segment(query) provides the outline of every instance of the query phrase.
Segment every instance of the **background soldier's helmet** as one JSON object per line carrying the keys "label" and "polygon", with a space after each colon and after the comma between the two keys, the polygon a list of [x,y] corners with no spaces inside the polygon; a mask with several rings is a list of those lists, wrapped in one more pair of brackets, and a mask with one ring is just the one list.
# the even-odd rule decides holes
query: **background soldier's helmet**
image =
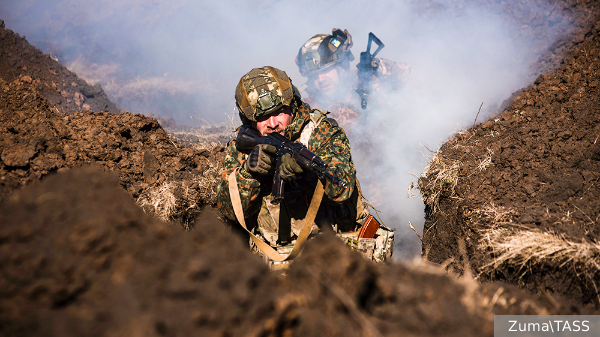
{"label": "background soldier's helmet", "polygon": [[284,71],[268,66],[259,68],[255,68],[250,71],[241,78],[236,88],[235,95],[236,104],[242,121],[245,125],[252,121],[256,121],[259,117],[271,114],[284,106],[290,106],[294,107],[301,98],[300,94],[296,87],[292,84],[291,80]]}
{"label": "background soldier's helmet", "polygon": [[355,59],[350,50],[353,44],[351,35],[345,30],[334,28],[331,35],[323,34],[317,34],[310,39],[301,47],[295,60],[300,72],[303,76],[307,77],[321,70],[335,65],[339,65],[345,69],[349,69],[349,63]]}

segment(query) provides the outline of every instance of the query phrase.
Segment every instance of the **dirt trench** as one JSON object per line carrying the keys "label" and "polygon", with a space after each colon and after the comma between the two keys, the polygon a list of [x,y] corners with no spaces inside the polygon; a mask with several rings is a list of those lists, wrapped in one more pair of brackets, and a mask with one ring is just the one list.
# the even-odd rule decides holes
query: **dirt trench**
{"label": "dirt trench", "polygon": [[[426,204],[426,222],[424,228],[423,254],[430,261],[441,264],[458,273],[462,273],[466,262],[481,281],[502,280],[539,294],[561,294],[578,303],[598,308],[600,304],[600,225],[600,97],[598,88],[600,76],[600,9],[596,2],[576,1],[572,3],[585,13],[575,23],[576,31],[559,40],[540,58],[541,62],[556,55],[558,49],[564,56],[555,70],[537,77],[534,84],[515,93],[505,104],[506,109],[496,116],[475,127],[455,135],[433,154],[427,170],[419,180],[419,185]],[[468,250],[468,261],[463,260],[458,248],[461,240],[465,242]]]}
{"label": "dirt trench", "polygon": [[[477,157],[467,166],[458,166],[461,177],[456,184],[445,184],[437,199],[438,208],[429,208],[425,238],[428,260],[445,264],[464,275],[460,277],[429,262],[374,264],[341,244],[338,239],[324,234],[308,244],[304,252],[285,274],[269,272],[263,262],[249,251],[245,242],[206,205],[212,204],[224,148],[217,146],[185,146],[167,134],[156,120],[139,114],[77,110],[67,113],[42,90],[31,69],[44,73],[48,62],[16,61],[26,64],[15,77],[0,76],[0,278],[0,336],[110,336],[121,335],[170,336],[206,335],[211,336],[367,336],[493,336],[493,314],[591,314],[595,312],[568,300],[558,291],[547,289],[540,296],[504,282],[478,282],[499,280],[524,285],[490,271],[473,280],[466,265],[480,272],[479,256],[490,256],[488,249],[476,250],[474,233],[483,228],[465,222],[481,213],[466,213],[470,204],[456,206],[456,195],[465,195],[472,188],[462,184],[466,176],[484,175],[506,162],[506,182],[534,176],[518,176],[525,166],[508,155],[518,147],[506,140],[504,147],[489,147],[494,151],[507,151],[503,162],[492,154],[489,162],[483,140],[495,139],[528,118],[541,118],[552,109],[548,108],[538,117],[524,92],[512,100],[524,114],[505,112],[498,121],[479,126],[471,137],[482,136],[478,143],[460,147],[460,155]],[[557,84],[540,86],[553,78],[553,73],[540,79],[538,96],[551,92],[553,99],[585,104],[580,110],[570,109],[557,127],[574,124],[572,115],[593,104],[592,96],[566,85],[562,92],[562,76]],[[591,138],[585,133],[562,134],[555,128],[550,134],[539,131],[538,137],[549,138],[547,160],[565,141]],[[0,27],[3,39],[13,40],[28,52],[13,53],[27,59],[42,54],[11,31]],[[560,192],[577,189],[578,179],[563,173],[564,181],[543,191],[554,198],[564,197]],[[498,188],[496,195],[527,192],[501,180],[504,191],[492,184],[493,174],[481,188]],[[470,136],[465,132],[444,145],[436,158],[446,160],[445,153]],[[593,77],[575,76],[582,68],[574,68],[563,81],[587,81],[586,90],[592,88]],[[594,147],[578,163],[597,173]],[[459,250],[458,227],[470,230],[464,251]],[[553,167],[560,167],[576,146],[563,148]],[[599,192],[591,185],[587,185],[567,199]],[[589,34],[585,32],[573,39],[584,46]],[[579,303],[588,303],[567,292],[563,294]],[[584,185],[596,177],[582,174]],[[518,222],[521,226],[535,225],[537,217],[531,222]],[[581,210],[592,213],[595,203]],[[431,226],[436,215],[443,221]],[[511,221],[501,218],[496,227]],[[440,216],[454,216],[456,223]],[[480,219],[496,214],[483,212]],[[184,231],[179,224],[187,224],[190,230]],[[444,244],[452,249],[444,255]],[[512,206],[507,200],[501,206]]]}

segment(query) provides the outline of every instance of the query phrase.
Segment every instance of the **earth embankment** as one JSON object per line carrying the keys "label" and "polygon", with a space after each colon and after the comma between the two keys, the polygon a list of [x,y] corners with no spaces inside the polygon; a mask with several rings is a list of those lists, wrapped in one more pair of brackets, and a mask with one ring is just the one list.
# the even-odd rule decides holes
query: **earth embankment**
{"label": "earth embankment", "polygon": [[[561,294],[579,303],[598,307],[600,303],[600,184],[600,101],[599,97],[600,61],[600,11],[596,2],[575,1],[588,13],[577,22],[578,30],[556,42],[541,60],[555,54],[556,47],[564,53],[558,68],[537,78],[534,84],[517,92],[507,101],[501,114],[473,128],[456,134],[432,156],[428,169],[418,181],[426,203],[423,251],[428,260],[444,265],[458,272],[462,272],[466,262],[482,280],[503,280],[540,294],[553,293]],[[464,261],[458,251],[458,246],[463,239],[468,249],[468,261]]]}

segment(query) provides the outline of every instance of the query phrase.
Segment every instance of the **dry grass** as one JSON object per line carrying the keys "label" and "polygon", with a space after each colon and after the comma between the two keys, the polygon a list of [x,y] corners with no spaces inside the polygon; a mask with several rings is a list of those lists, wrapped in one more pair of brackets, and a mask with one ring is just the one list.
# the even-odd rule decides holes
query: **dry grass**
{"label": "dry grass", "polygon": [[[474,152],[472,150],[473,146],[463,144],[468,144],[468,140],[461,140],[461,137],[469,136],[469,140],[474,133],[462,130],[454,131],[452,138],[447,143],[452,144],[450,148],[459,158],[446,155],[440,151],[434,152],[426,148],[428,153],[421,151],[428,163],[427,167],[418,182],[418,187],[425,203],[432,208],[434,212],[439,210],[439,202],[440,196],[446,192],[450,196],[454,196],[456,187],[462,170],[463,175],[471,175],[478,171],[473,167],[463,165],[463,161],[466,163],[471,162],[465,160],[465,156],[472,156]],[[483,159],[479,160],[476,167],[479,171],[486,170],[489,166],[493,164],[492,159],[494,151],[487,146],[487,151]],[[413,188],[413,183],[409,188]]]}
{"label": "dry grass", "polygon": [[529,228],[513,221],[514,211],[491,204],[482,209],[474,211],[472,221],[479,222],[481,238],[478,245],[478,249],[483,252],[491,250],[494,257],[488,262],[480,267],[480,275],[491,273],[496,269],[506,265],[526,271],[536,269],[545,265],[555,269],[570,266],[578,273],[589,279],[596,287],[596,281],[600,276],[600,244],[586,241],[575,242],[563,235]]}
{"label": "dry grass", "polygon": [[[201,175],[195,177],[191,180],[165,182],[158,186],[148,188],[139,196],[136,202],[145,212],[153,215],[164,221],[169,222],[179,223],[186,229],[190,229],[197,216],[201,205],[206,204],[212,205],[216,203],[217,189],[223,169],[222,163],[215,160],[209,161],[208,163],[209,167]],[[196,146],[206,150],[211,151],[220,144],[214,143],[209,144],[197,144]]]}
{"label": "dry grass", "polygon": [[215,144],[224,145],[226,142],[235,137],[235,132],[237,128],[236,121],[237,110],[235,108],[232,115],[225,114],[228,120],[226,123],[212,123],[198,116],[190,116],[191,122],[195,125],[192,127],[179,125],[166,128],[169,135],[177,139],[182,145],[191,147],[196,145],[209,144]]}
{"label": "dry grass", "polygon": [[483,222],[484,226],[497,226],[502,224],[506,224],[512,222],[512,218],[516,213],[511,209],[507,209],[503,207],[498,207],[493,203],[491,203],[480,209],[473,211],[472,214],[475,215],[478,220]]}
{"label": "dry grass", "polygon": [[560,267],[570,264],[578,270],[595,275],[600,275],[600,244],[585,242],[573,242],[562,235],[534,230],[523,230],[509,229],[502,227],[495,227],[484,231],[484,238],[481,249],[491,247],[495,255],[494,259],[481,268],[485,271],[490,271],[503,264],[511,264],[522,268],[535,264],[551,264]]}
{"label": "dry grass", "polygon": [[136,201],[136,202],[143,210],[147,212],[149,211],[163,221],[171,221],[176,209],[177,199],[174,194],[177,184],[172,182],[165,182],[161,185],[156,187],[149,188],[140,195]]}
{"label": "dry grass", "polygon": [[537,300],[527,297],[525,292],[520,295],[500,285],[495,291],[487,291],[478,280],[467,274],[460,276],[447,271],[438,265],[430,263],[424,260],[416,260],[408,265],[409,268],[418,273],[440,276],[444,275],[448,276],[448,282],[457,282],[463,289],[460,296],[460,301],[469,312],[473,315],[481,318],[493,329],[494,316],[498,314],[504,314],[508,311],[520,315],[528,314],[545,315],[555,315],[560,314],[561,304],[557,303],[551,294],[547,293],[545,296],[550,302],[550,304],[541,300]]}
{"label": "dry grass", "polygon": [[[449,277],[449,282],[455,282],[461,285],[464,290],[460,297],[461,302],[470,313],[482,318],[492,325],[494,320],[494,315],[509,309],[514,311],[515,304],[519,306],[520,311],[514,314],[534,313],[538,315],[547,315],[558,314],[557,309],[560,305],[549,306],[539,302],[520,298],[513,292],[505,292],[505,287],[500,287],[493,293],[486,292],[482,287],[480,282],[471,275],[466,273],[461,276],[448,271],[442,266],[430,263],[425,260],[414,260],[407,266],[416,272],[439,276],[446,275]],[[466,254],[464,248],[460,248],[462,254]],[[468,261],[463,255],[463,261]],[[463,267],[467,270],[468,264]]]}
{"label": "dry grass", "polygon": [[188,185],[189,182],[174,181],[164,183],[159,186],[149,188],[140,195],[136,202],[145,212],[155,216],[166,222],[175,223],[179,223],[186,229],[190,229],[199,211],[202,200],[199,196],[197,189],[193,188],[195,184]]}
{"label": "dry grass", "polygon": [[449,191],[449,195],[454,195],[454,190],[458,182],[459,172],[461,167],[461,163],[457,161],[448,160],[439,152],[435,153],[428,151],[433,155],[428,157],[428,156],[424,154],[428,161],[428,165],[419,181],[419,189],[425,203],[432,208],[434,212],[439,210],[439,198],[445,191]]}
{"label": "dry grass", "polygon": [[[198,194],[203,203],[208,204],[215,204],[216,202],[217,188],[220,182],[222,171],[223,173],[223,163],[219,161],[214,160],[208,162],[209,168],[203,172],[202,176],[196,177],[195,182],[198,186]],[[220,146],[220,144],[216,142],[212,142],[208,143],[202,143],[194,144],[193,148],[197,150],[207,150],[212,153],[216,147]],[[215,159],[214,157],[208,159]]]}
{"label": "dry grass", "polygon": [[487,154],[485,158],[479,163],[477,168],[480,170],[485,170],[492,162],[492,155],[494,154],[493,150],[491,150],[488,146],[487,150]]}
{"label": "dry grass", "polygon": [[200,151],[206,150],[210,152],[211,152],[217,147],[222,145],[218,142],[198,142],[200,143],[196,143],[191,146],[194,149]]}
{"label": "dry grass", "polygon": [[203,126],[201,127],[182,127],[177,130],[171,129],[167,129],[167,131],[171,137],[176,138],[181,145],[191,147],[200,144],[209,144],[216,143],[223,146],[228,140],[234,137],[233,133],[234,129],[229,127],[224,126],[210,127]]}
{"label": "dry grass", "polygon": [[220,178],[223,171],[222,163],[213,163],[209,163],[210,167],[205,171],[201,177],[197,177],[195,181],[197,182],[198,186],[198,192],[199,196],[203,203],[208,204],[216,204],[217,188],[220,182]]}

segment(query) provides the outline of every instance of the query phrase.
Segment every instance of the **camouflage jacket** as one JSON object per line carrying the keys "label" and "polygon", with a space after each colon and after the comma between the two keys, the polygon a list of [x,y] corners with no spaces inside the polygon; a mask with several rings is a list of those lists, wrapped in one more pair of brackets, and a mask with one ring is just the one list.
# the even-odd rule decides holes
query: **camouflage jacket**
{"label": "camouflage jacket", "polygon": [[[334,185],[328,182],[324,182],[325,195],[324,202],[334,205],[340,205],[356,194],[355,189],[356,170],[352,161],[349,142],[343,130],[331,119],[324,119],[313,130],[308,141],[308,148],[320,157],[328,164],[329,172],[337,175],[347,183],[347,188]],[[245,218],[257,217],[263,203],[262,199],[270,195],[272,184],[272,175],[260,181],[247,174],[242,174],[238,169],[236,174],[242,205]],[[218,189],[217,200],[217,206],[226,217],[232,220],[236,220],[234,210],[230,199],[228,177],[236,168],[241,167],[247,156],[236,148],[236,143],[233,139],[229,144],[224,162],[224,169]],[[310,106],[304,102],[294,117],[291,124],[286,127],[284,136],[294,141],[298,140],[303,130],[311,121]],[[298,180],[298,184],[303,185],[305,191],[314,191],[317,177],[304,172],[302,179]],[[306,200],[310,201],[312,192],[307,192]]]}

